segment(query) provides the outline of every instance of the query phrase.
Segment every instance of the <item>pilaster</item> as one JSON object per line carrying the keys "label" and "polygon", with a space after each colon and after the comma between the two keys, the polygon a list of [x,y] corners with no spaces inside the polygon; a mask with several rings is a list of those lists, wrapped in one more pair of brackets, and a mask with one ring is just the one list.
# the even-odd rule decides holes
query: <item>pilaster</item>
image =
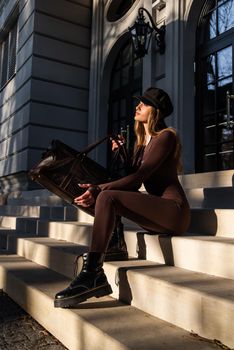
{"label": "pilaster", "polygon": [[90,79],[89,106],[88,137],[88,143],[92,143],[99,138],[100,122],[100,98],[101,82],[101,78],[103,55],[103,28],[104,6],[103,1],[97,0],[93,0],[93,14],[92,19],[91,42],[91,47],[90,70]]}

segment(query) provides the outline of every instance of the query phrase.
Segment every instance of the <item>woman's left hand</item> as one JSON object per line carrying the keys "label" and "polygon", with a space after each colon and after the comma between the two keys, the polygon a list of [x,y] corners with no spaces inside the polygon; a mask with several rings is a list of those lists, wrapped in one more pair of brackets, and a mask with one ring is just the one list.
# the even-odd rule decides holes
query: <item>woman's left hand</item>
{"label": "woman's left hand", "polygon": [[[92,194],[88,189],[86,192],[85,192],[80,196],[75,198],[74,201],[75,204],[85,207],[88,207],[95,203],[95,200]],[[88,188],[92,185],[90,184],[79,184],[80,187],[84,188]]]}

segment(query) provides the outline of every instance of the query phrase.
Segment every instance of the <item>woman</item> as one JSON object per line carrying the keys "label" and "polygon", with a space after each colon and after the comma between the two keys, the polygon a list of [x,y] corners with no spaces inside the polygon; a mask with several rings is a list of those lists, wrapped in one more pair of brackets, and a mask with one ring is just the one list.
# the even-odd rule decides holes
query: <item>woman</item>
{"label": "woman", "polygon": [[[95,216],[90,251],[83,255],[83,267],[80,273],[66,289],[56,294],[55,299],[55,307],[68,307],[73,306],[94,296],[98,297],[110,294],[112,291],[102,267],[109,240],[115,224],[115,218],[119,215],[134,221],[144,229],[152,232],[161,233],[182,234],[188,227],[190,219],[190,209],[184,192],[179,182],[177,172],[180,167],[180,143],[175,130],[166,126],[164,118],[171,114],[173,110],[171,100],[165,91],[157,88],[148,88],[143,95],[138,97],[139,103],[136,108],[135,119],[136,144],[134,160],[132,166],[133,170],[131,174],[112,182],[94,186],[86,184],[80,186],[87,189],[85,193],[75,199],[76,203],[84,207],[89,207],[95,203]],[[147,193],[142,193],[138,191],[143,182]]]}

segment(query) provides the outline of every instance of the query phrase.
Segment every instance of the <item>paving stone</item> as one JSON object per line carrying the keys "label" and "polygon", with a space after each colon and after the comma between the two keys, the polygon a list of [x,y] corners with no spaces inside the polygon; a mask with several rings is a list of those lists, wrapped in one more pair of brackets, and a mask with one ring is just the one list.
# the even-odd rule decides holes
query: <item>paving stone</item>
{"label": "paving stone", "polygon": [[0,350],[43,350],[66,350],[66,348],[55,338],[42,327],[30,316],[2,291],[0,291]]}

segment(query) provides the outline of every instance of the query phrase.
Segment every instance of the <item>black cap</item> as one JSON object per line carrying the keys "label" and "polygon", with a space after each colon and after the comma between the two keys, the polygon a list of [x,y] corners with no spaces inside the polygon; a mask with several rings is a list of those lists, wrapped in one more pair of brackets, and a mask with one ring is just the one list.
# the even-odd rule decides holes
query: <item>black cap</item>
{"label": "black cap", "polygon": [[173,111],[173,106],[170,98],[168,94],[163,90],[158,88],[151,87],[146,90],[142,96],[133,96],[138,99],[144,103],[153,107],[160,110],[164,118],[170,115]]}

